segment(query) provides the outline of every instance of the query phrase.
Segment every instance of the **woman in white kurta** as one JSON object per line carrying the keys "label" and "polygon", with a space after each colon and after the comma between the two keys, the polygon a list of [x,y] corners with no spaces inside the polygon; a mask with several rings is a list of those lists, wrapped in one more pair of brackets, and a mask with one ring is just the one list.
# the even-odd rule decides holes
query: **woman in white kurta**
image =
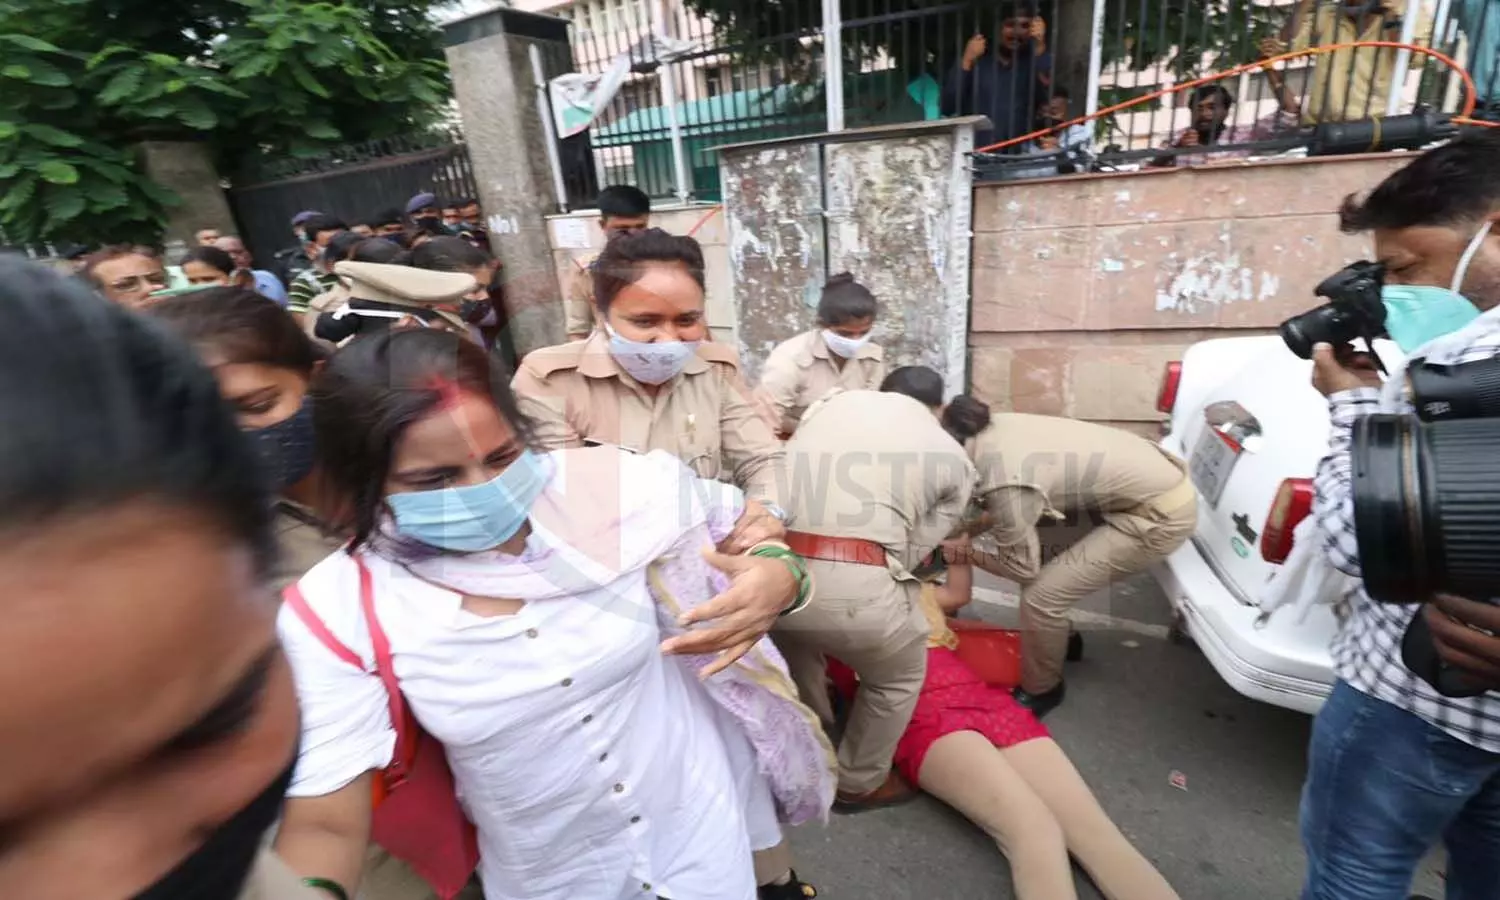
{"label": "woman in white kurta", "polygon": [[[697,479],[673,457],[600,447],[533,455],[503,379],[490,377],[483,352],[441,332],[410,330],[358,340],[333,359],[315,396],[324,462],[356,499],[356,550],[335,555],[309,572],[298,587],[309,608],[337,639],[367,662],[374,656],[360,604],[361,564],[370,573],[376,618],[390,640],[395,673],[414,716],[444,746],[464,809],[478,830],[481,878],[488,900],[603,900],[663,897],[673,900],[750,900],[757,895],[750,850],[779,841],[778,818],[795,821],[821,816],[831,798],[831,754],[762,634],[800,592],[782,558],[703,556],[703,550],[730,535],[745,500],[737,488]],[[281,614],[280,631],[296,677],[303,718],[303,746],[277,848],[301,875],[338,882],[353,896],[370,808],[370,773],[391,763],[395,738],[380,678],[339,660],[289,607]],[[745,660],[703,682],[700,664],[665,655],[749,646]],[[717,629],[682,631],[677,614],[715,595],[713,563],[735,577],[728,590],[687,618],[717,616]]]}

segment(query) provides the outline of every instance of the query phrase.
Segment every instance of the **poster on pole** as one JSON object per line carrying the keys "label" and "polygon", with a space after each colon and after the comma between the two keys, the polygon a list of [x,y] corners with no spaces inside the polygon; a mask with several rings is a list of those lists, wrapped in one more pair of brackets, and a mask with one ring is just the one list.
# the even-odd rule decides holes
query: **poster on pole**
{"label": "poster on pole", "polygon": [[696,42],[667,37],[652,32],[612,59],[602,73],[569,73],[552,78],[548,86],[557,134],[560,139],[571,137],[587,130],[607,108],[625,82],[635,64],[645,60],[667,65],[697,50]]}

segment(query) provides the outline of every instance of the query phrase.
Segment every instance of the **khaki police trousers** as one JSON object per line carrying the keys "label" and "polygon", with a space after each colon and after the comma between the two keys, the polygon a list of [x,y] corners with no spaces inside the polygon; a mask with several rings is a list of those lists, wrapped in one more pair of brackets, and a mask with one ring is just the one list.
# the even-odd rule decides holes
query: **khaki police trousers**
{"label": "khaki police trousers", "polygon": [[[358,894],[359,900],[437,900],[437,895],[427,883],[412,871],[406,863],[392,856],[377,845],[370,844]],[[472,880],[458,895],[454,900],[483,900],[483,893],[477,881]]]}
{"label": "khaki police trousers", "polygon": [[779,622],[772,635],[786,660],[803,701],[817,713],[831,733],[833,718],[824,659],[834,657],[855,671],[861,680],[838,749],[840,794],[859,795],[879,788],[888,776],[897,743],[910,722],[925,677],[929,628],[918,601],[919,583],[896,581],[886,569],[864,565],[808,560],[817,590],[809,606]]}
{"label": "khaki police trousers", "polygon": [[[1044,693],[1056,687],[1062,680],[1070,626],[1069,611],[1079,601],[1118,580],[1139,573],[1177,549],[1192,535],[1196,525],[1197,496],[1186,478],[1177,488],[1128,510],[1102,513],[1103,523],[1042,567],[1035,579],[1022,586],[1020,612],[1022,647],[1023,688],[1031,694]],[[1037,507],[1022,513],[1041,517],[1045,504],[1042,495],[1028,491],[1028,501]]]}

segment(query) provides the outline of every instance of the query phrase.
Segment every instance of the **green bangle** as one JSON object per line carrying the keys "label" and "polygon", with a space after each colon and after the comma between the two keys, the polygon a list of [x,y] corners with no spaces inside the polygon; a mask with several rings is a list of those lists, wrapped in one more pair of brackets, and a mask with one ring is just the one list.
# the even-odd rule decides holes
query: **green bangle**
{"label": "green bangle", "polygon": [[789,549],[773,545],[764,545],[751,550],[750,555],[759,557],[779,560],[789,568],[798,584],[797,594],[792,603],[780,613],[782,617],[804,609],[810,599],[812,583],[803,558]]}
{"label": "green bangle", "polygon": [[317,877],[302,878],[302,884],[308,887],[321,890],[329,894],[338,900],[349,900],[348,892],[339,884],[329,879]]}

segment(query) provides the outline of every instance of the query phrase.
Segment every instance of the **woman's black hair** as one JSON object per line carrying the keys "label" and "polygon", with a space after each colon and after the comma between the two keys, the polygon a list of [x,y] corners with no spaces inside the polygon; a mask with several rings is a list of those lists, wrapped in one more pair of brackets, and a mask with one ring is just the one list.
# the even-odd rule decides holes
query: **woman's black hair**
{"label": "woman's black hair", "polygon": [[493,262],[492,256],[461,237],[447,235],[433,238],[411,250],[409,265],[415,268],[436,271],[468,273]]}
{"label": "woman's black hair", "polygon": [[965,393],[951,399],[941,414],[940,421],[943,428],[961,444],[985,430],[991,422],[991,412],[989,406]]}
{"label": "woman's black hair", "polygon": [[879,387],[879,391],[900,393],[912,397],[930,408],[937,408],[943,404],[944,387],[941,375],[931,368],[917,365],[899,367],[888,373]]}
{"label": "woman's black hair", "polygon": [[351,254],[360,244],[369,239],[356,232],[348,231],[341,231],[332,237],[323,251],[323,258],[330,263],[348,260]]}
{"label": "woman's black hair", "polygon": [[877,312],[877,302],[873,294],[865,287],[857,282],[852,274],[845,272],[830,277],[825,285],[817,309],[817,321],[824,326],[837,326],[861,319],[873,319]]}
{"label": "woman's black hair", "polygon": [[607,312],[614,299],[626,288],[640,278],[646,265],[652,263],[669,263],[681,265],[701,289],[706,289],[704,259],[701,247],[693,237],[671,235],[657,227],[621,234],[611,238],[592,266],[595,304],[603,312]]}
{"label": "woman's black hair", "polygon": [[222,272],[226,275],[232,275],[236,269],[233,258],[225,251],[213,246],[198,245],[189,249],[183,257],[180,264],[184,265],[189,262],[200,262]]}
{"label": "woman's black hair", "polygon": [[177,335],[223,363],[262,364],[289,370],[309,378],[323,354],[287,312],[273,301],[253,291],[235,287],[221,287],[165,298],[147,309],[146,314],[165,325]]}
{"label": "woman's black hair", "polygon": [[400,265],[408,264],[407,253],[398,243],[386,238],[366,238],[356,245],[348,258],[353,261]]}
{"label": "woman's black hair", "polygon": [[314,382],[312,392],[319,461],[336,494],[351,498],[354,546],[360,546],[373,535],[384,508],[384,486],[389,474],[395,445],[408,428],[448,401],[455,389],[489,396],[502,417],[528,445],[532,438],[531,422],[521,413],[510,385],[511,373],[502,361],[462,335],[433,328],[375,332],[357,339],[336,352]]}
{"label": "woman's black hair", "polygon": [[199,513],[220,529],[227,539],[251,549],[259,575],[268,572],[274,556],[270,490],[252,445],[246,441],[221,398],[215,378],[188,347],[158,324],[101,299],[77,282],[20,257],[0,255],[0,308],[5,309],[8,327],[0,332],[0,417],[6,433],[0,443],[0,525],[34,534],[40,523],[138,502],[155,501]]}

